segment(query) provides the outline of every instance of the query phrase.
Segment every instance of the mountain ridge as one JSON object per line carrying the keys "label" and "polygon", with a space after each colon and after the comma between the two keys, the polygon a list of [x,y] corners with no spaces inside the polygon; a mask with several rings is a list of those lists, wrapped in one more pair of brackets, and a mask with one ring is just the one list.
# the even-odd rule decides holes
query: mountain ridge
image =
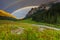
{"label": "mountain ridge", "polygon": [[16,17],[9,13],[3,10],[0,10],[0,16],[4,16],[9,17],[16,18]]}
{"label": "mountain ridge", "polygon": [[41,6],[37,8],[33,9],[27,14],[26,18],[32,18],[33,21],[42,22],[48,23],[51,24],[60,24],[60,20],[59,22],[60,18],[60,10],[59,12],[60,8],[60,2],[54,2],[50,3],[48,5],[44,4]]}
{"label": "mountain ridge", "polygon": [[0,10],[0,20],[10,20],[14,21],[17,20],[16,17],[9,13],[3,10]]}

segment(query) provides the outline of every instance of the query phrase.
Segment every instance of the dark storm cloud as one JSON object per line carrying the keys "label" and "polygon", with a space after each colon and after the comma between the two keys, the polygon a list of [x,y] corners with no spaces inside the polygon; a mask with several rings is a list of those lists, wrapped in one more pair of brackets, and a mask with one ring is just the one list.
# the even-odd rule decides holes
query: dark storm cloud
{"label": "dark storm cloud", "polygon": [[[37,6],[43,3],[47,3],[53,0],[1,0],[0,3],[0,9],[7,10],[5,11],[12,12],[17,9],[28,6],[35,6],[33,5]],[[59,0],[59,1],[60,1],[60,0]]]}

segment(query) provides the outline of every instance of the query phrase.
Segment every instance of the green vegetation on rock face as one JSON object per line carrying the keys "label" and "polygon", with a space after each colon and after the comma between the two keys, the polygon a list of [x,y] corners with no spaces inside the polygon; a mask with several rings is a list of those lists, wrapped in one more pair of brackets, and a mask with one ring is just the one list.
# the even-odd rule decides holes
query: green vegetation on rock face
{"label": "green vegetation on rock face", "polygon": [[[50,29],[38,27],[39,26],[35,26],[31,24],[25,22],[15,21],[4,20],[0,20],[0,40],[60,40],[60,30],[57,31],[57,30]],[[33,21],[33,23],[34,23],[34,22]]]}
{"label": "green vegetation on rock face", "polygon": [[[40,8],[36,8],[38,9],[35,13],[34,11],[32,15],[31,16],[32,20],[39,22],[43,22],[51,24],[60,24],[60,3],[58,2],[59,3],[54,3],[49,6],[50,5],[46,6],[42,6],[42,8],[38,7]],[[49,9],[45,9],[48,8],[49,7]]]}

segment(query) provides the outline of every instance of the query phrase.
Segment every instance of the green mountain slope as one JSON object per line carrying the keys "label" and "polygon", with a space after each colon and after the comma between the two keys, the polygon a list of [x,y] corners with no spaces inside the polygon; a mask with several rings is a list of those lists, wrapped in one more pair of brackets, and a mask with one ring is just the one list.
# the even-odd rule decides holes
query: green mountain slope
{"label": "green mountain slope", "polygon": [[[35,12],[34,10],[33,13],[31,12],[29,12],[33,14],[31,15],[26,17],[28,18],[28,17],[32,18],[32,20],[39,22],[43,22],[51,24],[60,24],[60,2],[56,2],[58,3],[52,3],[48,5],[44,5],[41,7],[39,7],[35,10],[34,8]],[[28,14],[29,14],[29,13],[28,12]]]}

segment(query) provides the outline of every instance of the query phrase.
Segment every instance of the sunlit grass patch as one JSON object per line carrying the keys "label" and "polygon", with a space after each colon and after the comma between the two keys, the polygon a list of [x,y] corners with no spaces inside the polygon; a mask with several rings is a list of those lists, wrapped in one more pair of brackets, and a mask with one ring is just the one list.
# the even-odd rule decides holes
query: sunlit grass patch
{"label": "sunlit grass patch", "polygon": [[[60,30],[57,31],[57,30],[50,29],[36,26],[34,26],[31,24],[20,22],[8,21],[7,20],[5,21],[1,20],[0,24],[1,22],[0,27],[0,40],[60,40]],[[3,22],[2,23],[2,21],[3,21]],[[12,31],[12,32],[11,33],[11,31]]]}

